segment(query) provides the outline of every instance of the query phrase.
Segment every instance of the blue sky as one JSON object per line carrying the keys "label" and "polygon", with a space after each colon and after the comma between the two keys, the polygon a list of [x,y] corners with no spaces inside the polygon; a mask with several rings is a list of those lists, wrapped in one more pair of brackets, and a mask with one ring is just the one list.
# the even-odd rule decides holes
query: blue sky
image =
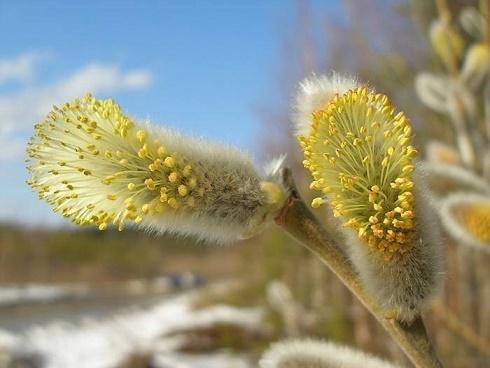
{"label": "blue sky", "polygon": [[[49,111],[51,104],[63,102],[90,90],[98,97],[113,97],[132,116],[172,126],[182,131],[228,142],[253,152],[257,138],[261,131],[260,121],[252,106],[272,92],[281,39],[294,20],[298,6],[296,1],[279,0],[235,1],[72,1],[4,1],[0,2],[0,141],[3,153],[0,158],[1,181],[0,186],[0,218],[41,223],[57,223],[57,218],[46,205],[40,202],[24,183],[26,176],[23,161],[24,145],[36,120]],[[312,7],[323,12],[341,12],[341,1],[312,1]]]}

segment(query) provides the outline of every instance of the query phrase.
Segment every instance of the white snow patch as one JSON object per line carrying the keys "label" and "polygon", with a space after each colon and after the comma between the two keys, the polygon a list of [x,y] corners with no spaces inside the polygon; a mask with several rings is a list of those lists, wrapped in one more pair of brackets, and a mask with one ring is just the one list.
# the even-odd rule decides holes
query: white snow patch
{"label": "white snow patch", "polygon": [[87,289],[84,287],[74,287],[39,284],[26,284],[24,285],[20,285],[4,286],[0,287],[0,306],[6,305],[17,304],[35,303],[42,302],[47,302],[66,298],[83,296],[87,293]]}
{"label": "white snow patch", "polygon": [[16,336],[9,332],[0,330],[0,351],[9,350],[13,348],[18,342],[18,338]]}
{"label": "white snow patch", "polygon": [[[146,308],[141,308],[122,312],[102,320],[89,318],[80,323],[54,322],[32,328],[11,338],[9,349],[17,354],[38,354],[43,358],[44,368],[101,368],[114,367],[132,353],[159,351],[159,359],[169,359],[173,356],[170,352],[179,346],[178,340],[161,337],[172,331],[194,327],[203,327],[219,322],[228,322],[252,328],[261,324],[262,314],[259,308],[240,309],[227,306],[217,306],[197,311],[193,310],[191,306],[194,294],[189,293]],[[233,367],[246,367],[238,363],[228,364],[215,363],[210,365],[186,363],[175,356],[171,359],[177,359],[181,365],[169,365],[173,367]],[[221,354],[212,359],[225,359]]]}

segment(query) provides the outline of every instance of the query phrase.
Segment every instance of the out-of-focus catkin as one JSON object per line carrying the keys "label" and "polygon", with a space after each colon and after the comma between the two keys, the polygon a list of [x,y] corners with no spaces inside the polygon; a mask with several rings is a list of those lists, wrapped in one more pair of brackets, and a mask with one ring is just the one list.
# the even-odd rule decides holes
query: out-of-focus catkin
{"label": "out-of-focus catkin", "polygon": [[292,339],[273,344],[263,355],[260,361],[260,368],[361,368],[395,368],[395,365],[366,353],[344,346],[325,341],[320,341],[308,339],[301,340],[297,339]]}
{"label": "out-of-focus catkin", "polygon": [[478,194],[474,192],[462,192],[454,193],[446,197],[441,203],[440,212],[442,223],[445,229],[453,238],[458,240],[460,244],[476,248],[490,254],[490,196]]}

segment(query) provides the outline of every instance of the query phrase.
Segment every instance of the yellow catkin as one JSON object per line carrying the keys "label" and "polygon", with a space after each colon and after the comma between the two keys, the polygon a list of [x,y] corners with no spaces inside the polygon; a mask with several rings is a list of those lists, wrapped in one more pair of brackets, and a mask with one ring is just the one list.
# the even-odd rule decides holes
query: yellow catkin
{"label": "yellow catkin", "polygon": [[413,233],[414,222],[412,173],[414,169],[412,161],[418,152],[410,145],[411,130],[408,120],[401,111],[397,113],[386,96],[381,94],[374,94],[363,87],[350,90],[343,95],[337,95],[323,108],[314,112],[309,136],[298,136],[305,158],[303,165],[311,172],[314,180],[309,188],[323,192],[323,197],[314,198],[312,205],[315,209],[326,202],[330,203],[335,216],[344,219],[345,225],[354,229],[365,244],[377,251],[387,260],[404,253],[410,245]]}
{"label": "yellow catkin", "polygon": [[[112,223],[122,230],[125,222],[141,223],[146,216],[162,213],[167,208],[177,211],[189,211],[202,201],[203,193],[199,185],[204,173],[199,172],[191,160],[176,153],[169,154],[157,139],[153,139],[146,127],[140,126],[123,114],[119,106],[111,100],[100,100],[88,95],[59,107],[54,106],[44,119],[35,126],[35,134],[30,140],[27,150],[29,156],[28,169],[31,175],[28,182],[38,193],[39,197],[49,201],[53,209],[77,224],[93,224],[103,231]],[[182,198],[186,201],[179,202],[176,198]]]}
{"label": "yellow catkin", "polygon": [[482,205],[463,205],[455,207],[453,211],[455,216],[465,228],[468,231],[477,239],[483,242],[490,242],[490,205],[480,204]]}

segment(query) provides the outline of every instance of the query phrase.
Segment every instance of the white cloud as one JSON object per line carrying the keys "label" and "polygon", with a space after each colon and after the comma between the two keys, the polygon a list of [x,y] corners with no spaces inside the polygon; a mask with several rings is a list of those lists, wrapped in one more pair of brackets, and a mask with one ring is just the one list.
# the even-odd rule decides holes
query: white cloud
{"label": "white cloud", "polygon": [[152,75],[149,72],[141,70],[142,71],[136,71],[129,74],[125,76],[125,82],[126,86],[135,88],[139,88],[144,87],[150,84],[152,79]]}
{"label": "white cloud", "polygon": [[[75,73],[65,81],[51,87],[48,87],[49,93],[54,92],[60,95],[64,100],[69,99],[89,91],[96,93],[110,92],[115,90],[128,89],[137,89],[147,87],[151,81],[151,75],[148,71],[142,70],[138,70],[125,73],[121,72],[117,67],[111,65],[89,64]],[[43,95],[45,91],[40,90]]]}
{"label": "white cloud", "polygon": [[44,59],[46,55],[42,53],[34,52],[29,52],[20,55],[15,58],[9,59],[0,59],[0,84],[10,80],[14,80],[27,81],[32,78],[34,73],[34,69],[36,65],[40,60]]}
{"label": "white cloud", "polygon": [[28,88],[13,94],[0,96],[0,145],[7,148],[8,155],[0,155],[0,159],[11,159],[23,151],[19,149],[19,139],[15,138],[26,132],[51,109],[53,104],[60,104],[90,92],[94,94],[107,93],[123,90],[131,90],[145,88],[152,82],[152,74],[146,70],[134,70],[127,72],[123,72],[116,66],[93,63],[85,66],[72,74],[65,79],[50,85]]}

